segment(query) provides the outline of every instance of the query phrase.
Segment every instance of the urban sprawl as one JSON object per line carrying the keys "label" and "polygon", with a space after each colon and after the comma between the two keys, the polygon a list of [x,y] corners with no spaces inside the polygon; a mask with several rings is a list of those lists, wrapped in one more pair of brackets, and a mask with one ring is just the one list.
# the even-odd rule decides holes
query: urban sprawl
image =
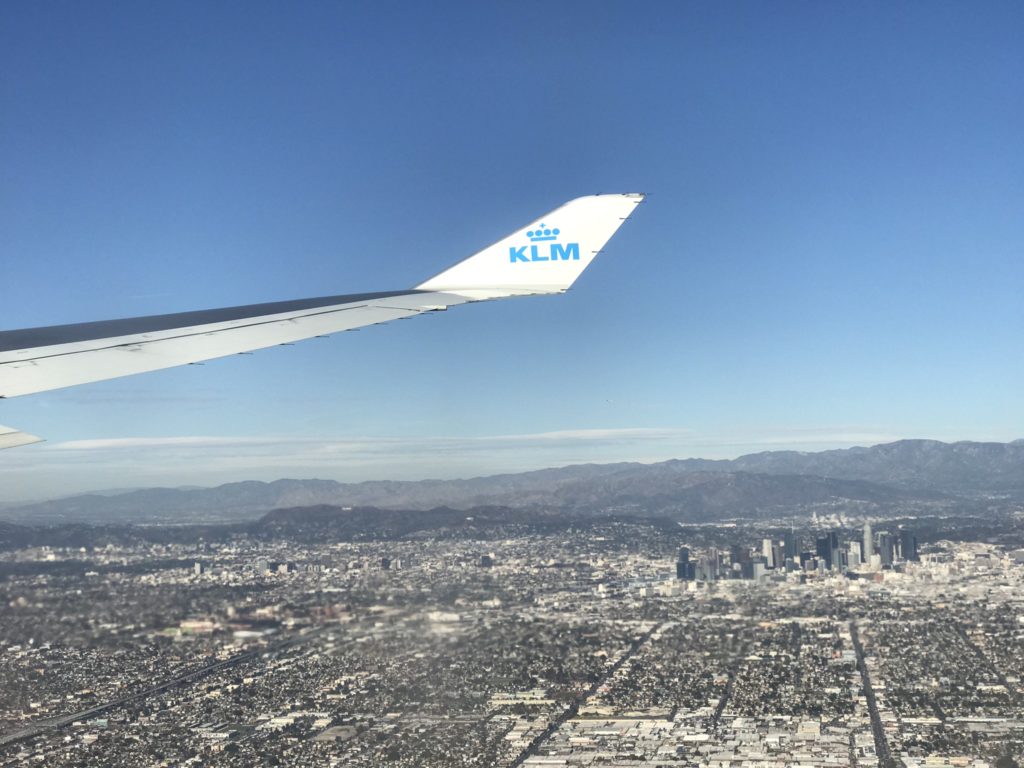
{"label": "urban sprawl", "polygon": [[1000,544],[932,536],[919,543],[912,524],[891,525],[882,520],[797,529],[769,523],[695,526],[612,519],[549,527],[522,525],[487,531],[450,529],[388,540],[332,541],[254,540],[242,534],[228,541],[23,547],[7,553],[0,589],[0,765],[83,766],[527,766],[531,768],[657,766],[727,768],[857,766],[1013,766],[1024,750],[1024,551]]}

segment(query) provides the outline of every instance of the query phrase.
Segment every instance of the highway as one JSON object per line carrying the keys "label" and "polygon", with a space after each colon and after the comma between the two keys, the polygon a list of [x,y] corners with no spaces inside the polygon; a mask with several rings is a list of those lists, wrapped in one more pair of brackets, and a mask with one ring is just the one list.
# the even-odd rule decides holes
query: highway
{"label": "highway", "polygon": [[307,642],[329,629],[333,625],[323,625],[279,640],[267,646],[241,652],[228,658],[213,662],[163,681],[152,686],[77,712],[33,721],[13,731],[0,735],[0,747],[30,739],[46,731],[65,728],[76,722],[92,719],[130,703],[140,701],[175,687],[189,685],[218,672],[266,657],[292,646]]}
{"label": "highway", "polygon": [[880,768],[902,768],[902,761],[896,760],[892,757],[879,714],[876,700],[865,662],[863,649],[855,622],[851,621],[849,625],[852,641],[856,655],[858,668],[860,672],[871,719],[876,754]]}
{"label": "highway", "polygon": [[612,678],[615,674],[651,637],[661,625],[660,623],[638,638],[632,641],[629,648],[607,671],[604,676],[595,682],[585,691],[578,696],[574,700],[556,719],[552,721],[544,731],[536,737],[510,765],[510,768],[519,768],[530,757],[536,754],[545,741],[549,738],[565,723],[577,715],[580,707],[586,700],[596,693],[599,688]]}

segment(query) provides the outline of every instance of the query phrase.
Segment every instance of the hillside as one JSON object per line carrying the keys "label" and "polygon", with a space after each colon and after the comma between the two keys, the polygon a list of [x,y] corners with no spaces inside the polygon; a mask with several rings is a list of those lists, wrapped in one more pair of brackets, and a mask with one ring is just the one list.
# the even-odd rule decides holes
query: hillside
{"label": "hillside", "polygon": [[993,495],[1024,500],[1024,440],[1011,443],[941,442],[922,440],[906,440],[888,444],[814,453],[779,451],[746,455],[733,460],[673,460],[652,464],[624,463],[573,466],[460,480],[381,481],[347,484],[329,480],[284,479],[271,482],[246,481],[207,488],[133,490],[115,495],[93,494],[0,508],[0,520],[36,523],[171,523],[251,520],[272,509],[327,505],[411,510],[462,509],[486,505],[586,513],[623,512],[701,520],[740,516],[757,517],[785,510],[825,512],[871,506],[933,504],[954,498],[974,499]]}

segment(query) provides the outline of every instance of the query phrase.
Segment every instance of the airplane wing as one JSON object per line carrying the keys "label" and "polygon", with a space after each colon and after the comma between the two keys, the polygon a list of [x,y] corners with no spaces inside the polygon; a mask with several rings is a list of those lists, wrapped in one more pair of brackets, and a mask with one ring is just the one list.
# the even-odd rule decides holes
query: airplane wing
{"label": "airplane wing", "polygon": [[42,438],[1,425],[0,426],[0,449],[15,447],[42,441]]}
{"label": "airplane wing", "polygon": [[[562,293],[568,289],[642,200],[641,194],[610,194],[576,198],[411,289],[350,295],[340,295],[199,311],[0,332],[0,398],[7,398],[208,360],[440,310],[465,303],[518,296]],[[33,435],[0,426],[0,449],[40,440]]]}

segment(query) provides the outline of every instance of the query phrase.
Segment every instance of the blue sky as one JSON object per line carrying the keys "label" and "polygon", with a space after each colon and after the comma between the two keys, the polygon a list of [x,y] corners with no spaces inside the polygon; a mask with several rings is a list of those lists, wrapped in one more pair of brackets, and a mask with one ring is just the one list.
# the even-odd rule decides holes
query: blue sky
{"label": "blue sky", "polygon": [[0,502],[87,489],[317,476],[347,480],[465,476],[577,462],[726,456],[777,447],[816,449],[911,437],[1008,440],[1024,436],[1024,77],[1024,6],[1018,3],[204,3],[141,4],[7,3],[0,12],[0,327],[7,329],[329,294],[408,287],[570,198],[595,192],[645,191],[651,195],[567,296],[496,302],[247,356],[0,402],[0,422],[45,436],[50,443],[0,453]]}

